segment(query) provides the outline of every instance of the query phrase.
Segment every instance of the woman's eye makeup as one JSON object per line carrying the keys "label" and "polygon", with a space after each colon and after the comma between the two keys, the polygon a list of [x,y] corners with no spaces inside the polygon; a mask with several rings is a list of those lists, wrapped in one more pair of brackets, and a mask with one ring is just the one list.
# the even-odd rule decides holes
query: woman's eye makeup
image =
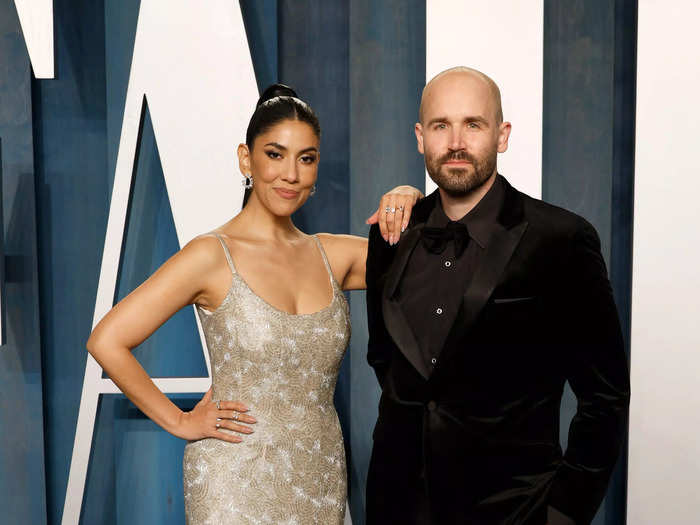
{"label": "woman's eye makeup", "polygon": [[[305,164],[313,164],[317,159],[317,155],[313,154],[306,153],[299,157],[300,161]],[[274,149],[268,149],[270,150],[265,150],[265,154],[271,159],[276,160],[282,159],[283,157],[282,153]]]}

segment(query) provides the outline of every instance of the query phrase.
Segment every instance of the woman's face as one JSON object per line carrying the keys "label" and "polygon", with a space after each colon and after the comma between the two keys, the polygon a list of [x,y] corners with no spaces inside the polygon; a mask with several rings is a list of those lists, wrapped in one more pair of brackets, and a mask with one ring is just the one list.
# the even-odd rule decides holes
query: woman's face
{"label": "woman's face", "polygon": [[302,121],[294,120],[285,120],[275,125],[254,139],[252,151],[244,144],[240,145],[238,150],[239,162],[242,173],[252,175],[254,180],[253,191],[256,198],[274,214],[280,216],[288,216],[301,207],[308,197],[312,188],[316,181],[319,158],[319,139],[310,125]]}

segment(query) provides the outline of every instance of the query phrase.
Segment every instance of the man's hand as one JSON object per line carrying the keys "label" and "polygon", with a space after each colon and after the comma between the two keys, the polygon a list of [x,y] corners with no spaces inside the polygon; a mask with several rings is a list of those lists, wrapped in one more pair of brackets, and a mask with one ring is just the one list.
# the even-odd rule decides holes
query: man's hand
{"label": "man's hand", "polygon": [[378,223],[383,239],[393,245],[397,243],[401,234],[407,226],[411,215],[412,209],[416,202],[424,196],[422,192],[412,186],[405,185],[396,187],[382,196],[378,208],[366,221],[367,224],[373,224]]}

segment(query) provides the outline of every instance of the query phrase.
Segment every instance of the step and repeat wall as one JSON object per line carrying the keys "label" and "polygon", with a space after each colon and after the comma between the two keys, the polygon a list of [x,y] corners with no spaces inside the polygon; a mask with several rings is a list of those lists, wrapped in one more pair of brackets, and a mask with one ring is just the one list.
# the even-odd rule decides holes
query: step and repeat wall
{"label": "step and repeat wall", "polygon": [[[501,87],[505,119],[513,124],[509,150],[499,157],[499,169],[517,189],[584,215],[599,232],[631,358],[632,396],[629,449],[625,448],[594,524],[691,524],[700,512],[694,493],[700,480],[699,402],[693,386],[700,364],[700,337],[694,329],[700,285],[696,193],[700,178],[692,154],[700,120],[695,97],[700,78],[692,34],[700,9],[690,0],[670,4],[647,0],[554,1],[358,0],[210,0],[204,4],[181,0],[0,0],[0,165],[2,208],[0,333],[0,504],[3,523],[94,524],[183,523],[182,442],[154,425],[123,396],[84,349],[91,328],[117,300],[126,295],[190,239],[221,224],[241,210],[242,190],[235,154],[260,91],[273,82],[289,83],[319,114],[323,137],[317,194],[294,217],[301,230],[367,235],[366,218],[374,211],[381,195],[396,184],[410,184],[432,191],[412,133],[424,82],[445,68],[464,64],[487,72]],[[366,360],[365,292],[350,293],[353,338],[338,381],[336,400],[348,457],[349,501],[346,523],[364,524],[364,491],[380,388]],[[209,358],[193,308],[181,310],[134,353],[161,389],[183,408],[192,407],[210,384]],[[563,448],[577,401],[568,388],[562,403],[561,440]]]}

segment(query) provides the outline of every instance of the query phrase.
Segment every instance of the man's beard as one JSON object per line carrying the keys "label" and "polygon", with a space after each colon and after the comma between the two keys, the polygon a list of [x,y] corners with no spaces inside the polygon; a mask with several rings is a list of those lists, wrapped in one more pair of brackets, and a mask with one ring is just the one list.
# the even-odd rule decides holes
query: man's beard
{"label": "man's beard", "polygon": [[[430,158],[426,155],[426,168],[429,175],[439,188],[451,195],[460,196],[467,194],[485,183],[493,173],[496,167],[497,151],[495,150],[484,158],[478,160],[464,151],[450,152],[438,158]],[[471,168],[462,168],[450,167],[443,164],[451,160],[465,160],[471,163]]]}

